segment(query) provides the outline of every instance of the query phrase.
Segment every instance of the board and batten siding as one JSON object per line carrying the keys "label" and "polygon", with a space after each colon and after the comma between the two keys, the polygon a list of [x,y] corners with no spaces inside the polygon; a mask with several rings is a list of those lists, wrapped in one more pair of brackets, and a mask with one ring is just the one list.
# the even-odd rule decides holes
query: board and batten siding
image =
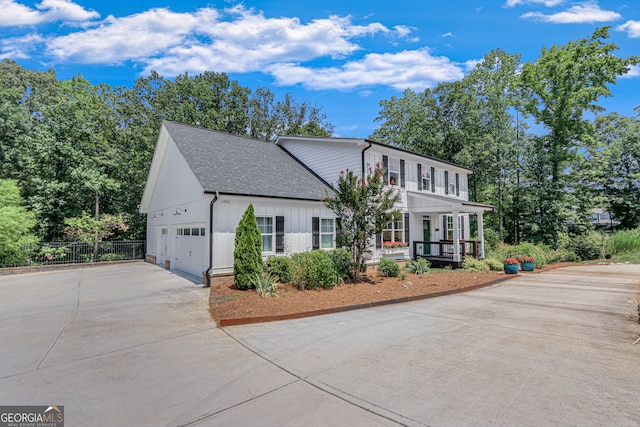
{"label": "board and batten siding", "polygon": [[[200,227],[208,227],[208,206],[212,196],[205,195],[199,182],[174,143],[169,139],[153,192],[147,214],[147,253],[156,257],[156,261],[162,265],[166,258],[170,260],[176,255],[175,247],[172,242],[175,238],[176,228],[185,226]],[[164,227],[167,231],[164,237],[168,242],[162,244],[161,250],[159,240],[163,238],[161,232]],[[166,246],[167,250],[162,249]]]}
{"label": "board and batten siding", "polygon": [[[257,217],[266,216],[274,218],[274,228],[276,217],[280,216],[284,217],[284,254],[289,256],[294,253],[312,250],[312,217],[335,218],[335,214],[320,201],[308,201],[237,196],[231,196],[221,195],[214,206],[213,267],[212,275],[231,272],[233,268],[233,253],[235,245],[235,231],[242,216],[251,202]],[[271,255],[277,255],[273,254],[265,254],[264,258]]]}
{"label": "board and batten siding", "polygon": [[340,143],[323,140],[315,141],[291,141],[287,140],[282,143],[282,147],[302,162],[310,169],[328,183],[333,183],[337,182],[340,172],[348,169],[353,171],[359,175],[361,174],[361,154],[363,147],[350,143]]}

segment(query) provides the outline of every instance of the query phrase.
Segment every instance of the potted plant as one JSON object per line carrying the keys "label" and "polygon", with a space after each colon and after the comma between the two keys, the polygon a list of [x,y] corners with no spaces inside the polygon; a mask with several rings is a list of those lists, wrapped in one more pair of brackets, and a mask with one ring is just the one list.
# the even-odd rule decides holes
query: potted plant
{"label": "potted plant", "polygon": [[523,256],[519,258],[519,261],[522,271],[534,271],[535,265],[535,261],[534,257],[524,256]]}
{"label": "potted plant", "polygon": [[508,258],[503,260],[505,274],[517,274],[519,270],[519,263],[517,259],[513,258]]}

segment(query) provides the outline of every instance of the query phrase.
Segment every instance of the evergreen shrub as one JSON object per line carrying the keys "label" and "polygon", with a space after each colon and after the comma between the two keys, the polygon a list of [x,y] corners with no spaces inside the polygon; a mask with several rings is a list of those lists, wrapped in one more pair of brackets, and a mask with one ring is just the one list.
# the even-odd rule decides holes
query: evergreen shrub
{"label": "evergreen shrub", "polygon": [[262,254],[262,241],[260,232],[257,224],[253,206],[250,203],[236,229],[234,256],[234,281],[236,288],[243,290],[249,289],[253,287],[252,280],[257,276],[262,274],[263,267]]}
{"label": "evergreen shrub", "polygon": [[331,256],[325,251],[320,250],[316,250],[311,252],[306,252],[294,254],[291,259],[291,270],[292,282],[300,289],[330,288],[336,285],[339,279],[338,274]]}
{"label": "evergreen shrub", "polygon": [[393,260],[385,258],[381,258],[379,264],[378,271],[388,277],[398,277],[400,273],[400,268],[397,262]]}
{"label": "evergreen shrub", "polygon": [[274,256],[268,258],[265,264],[265,271],[276,277],[279,282],[283,284],[291,282],[291,258],[284,256]]}

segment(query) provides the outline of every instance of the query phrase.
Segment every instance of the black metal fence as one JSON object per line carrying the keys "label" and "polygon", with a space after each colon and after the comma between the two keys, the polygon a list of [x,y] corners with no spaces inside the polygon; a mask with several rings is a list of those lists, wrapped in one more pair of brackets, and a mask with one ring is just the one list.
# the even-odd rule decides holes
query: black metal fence
{"label": "black metal fence", "polygon": [[10,254],[0,255],[0,268],[7,267],[32,266],[43,265],[84,263],[144,259],[146,242],[141,240],[133,241],[108,241],[98,242],[97,252],[93,250],[95,245],[81,242],[58,242],[36,243],[22,246]]}

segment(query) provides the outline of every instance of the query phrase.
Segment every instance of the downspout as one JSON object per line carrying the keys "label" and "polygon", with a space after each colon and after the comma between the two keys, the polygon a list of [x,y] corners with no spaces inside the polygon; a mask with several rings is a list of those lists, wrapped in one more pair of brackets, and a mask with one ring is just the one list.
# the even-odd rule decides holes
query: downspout
{"label": "downspout", "polygon": [[205,272],[205,282],[204,287],[211,287],[211,282],[210,273],[213,267],[213,208],[215,204],[219,197],[219,193],[217,190],[214,197],[211,201],[209,209],[209,264],[208,268]]}
{"label": "downspout", "polygon": [[362,174],[363,180],[366,176],[365,155],[365,151],[372,147],[372,144],[368,141],[366,140],[364,141],[368,143],[368,146],[362,150]]}

